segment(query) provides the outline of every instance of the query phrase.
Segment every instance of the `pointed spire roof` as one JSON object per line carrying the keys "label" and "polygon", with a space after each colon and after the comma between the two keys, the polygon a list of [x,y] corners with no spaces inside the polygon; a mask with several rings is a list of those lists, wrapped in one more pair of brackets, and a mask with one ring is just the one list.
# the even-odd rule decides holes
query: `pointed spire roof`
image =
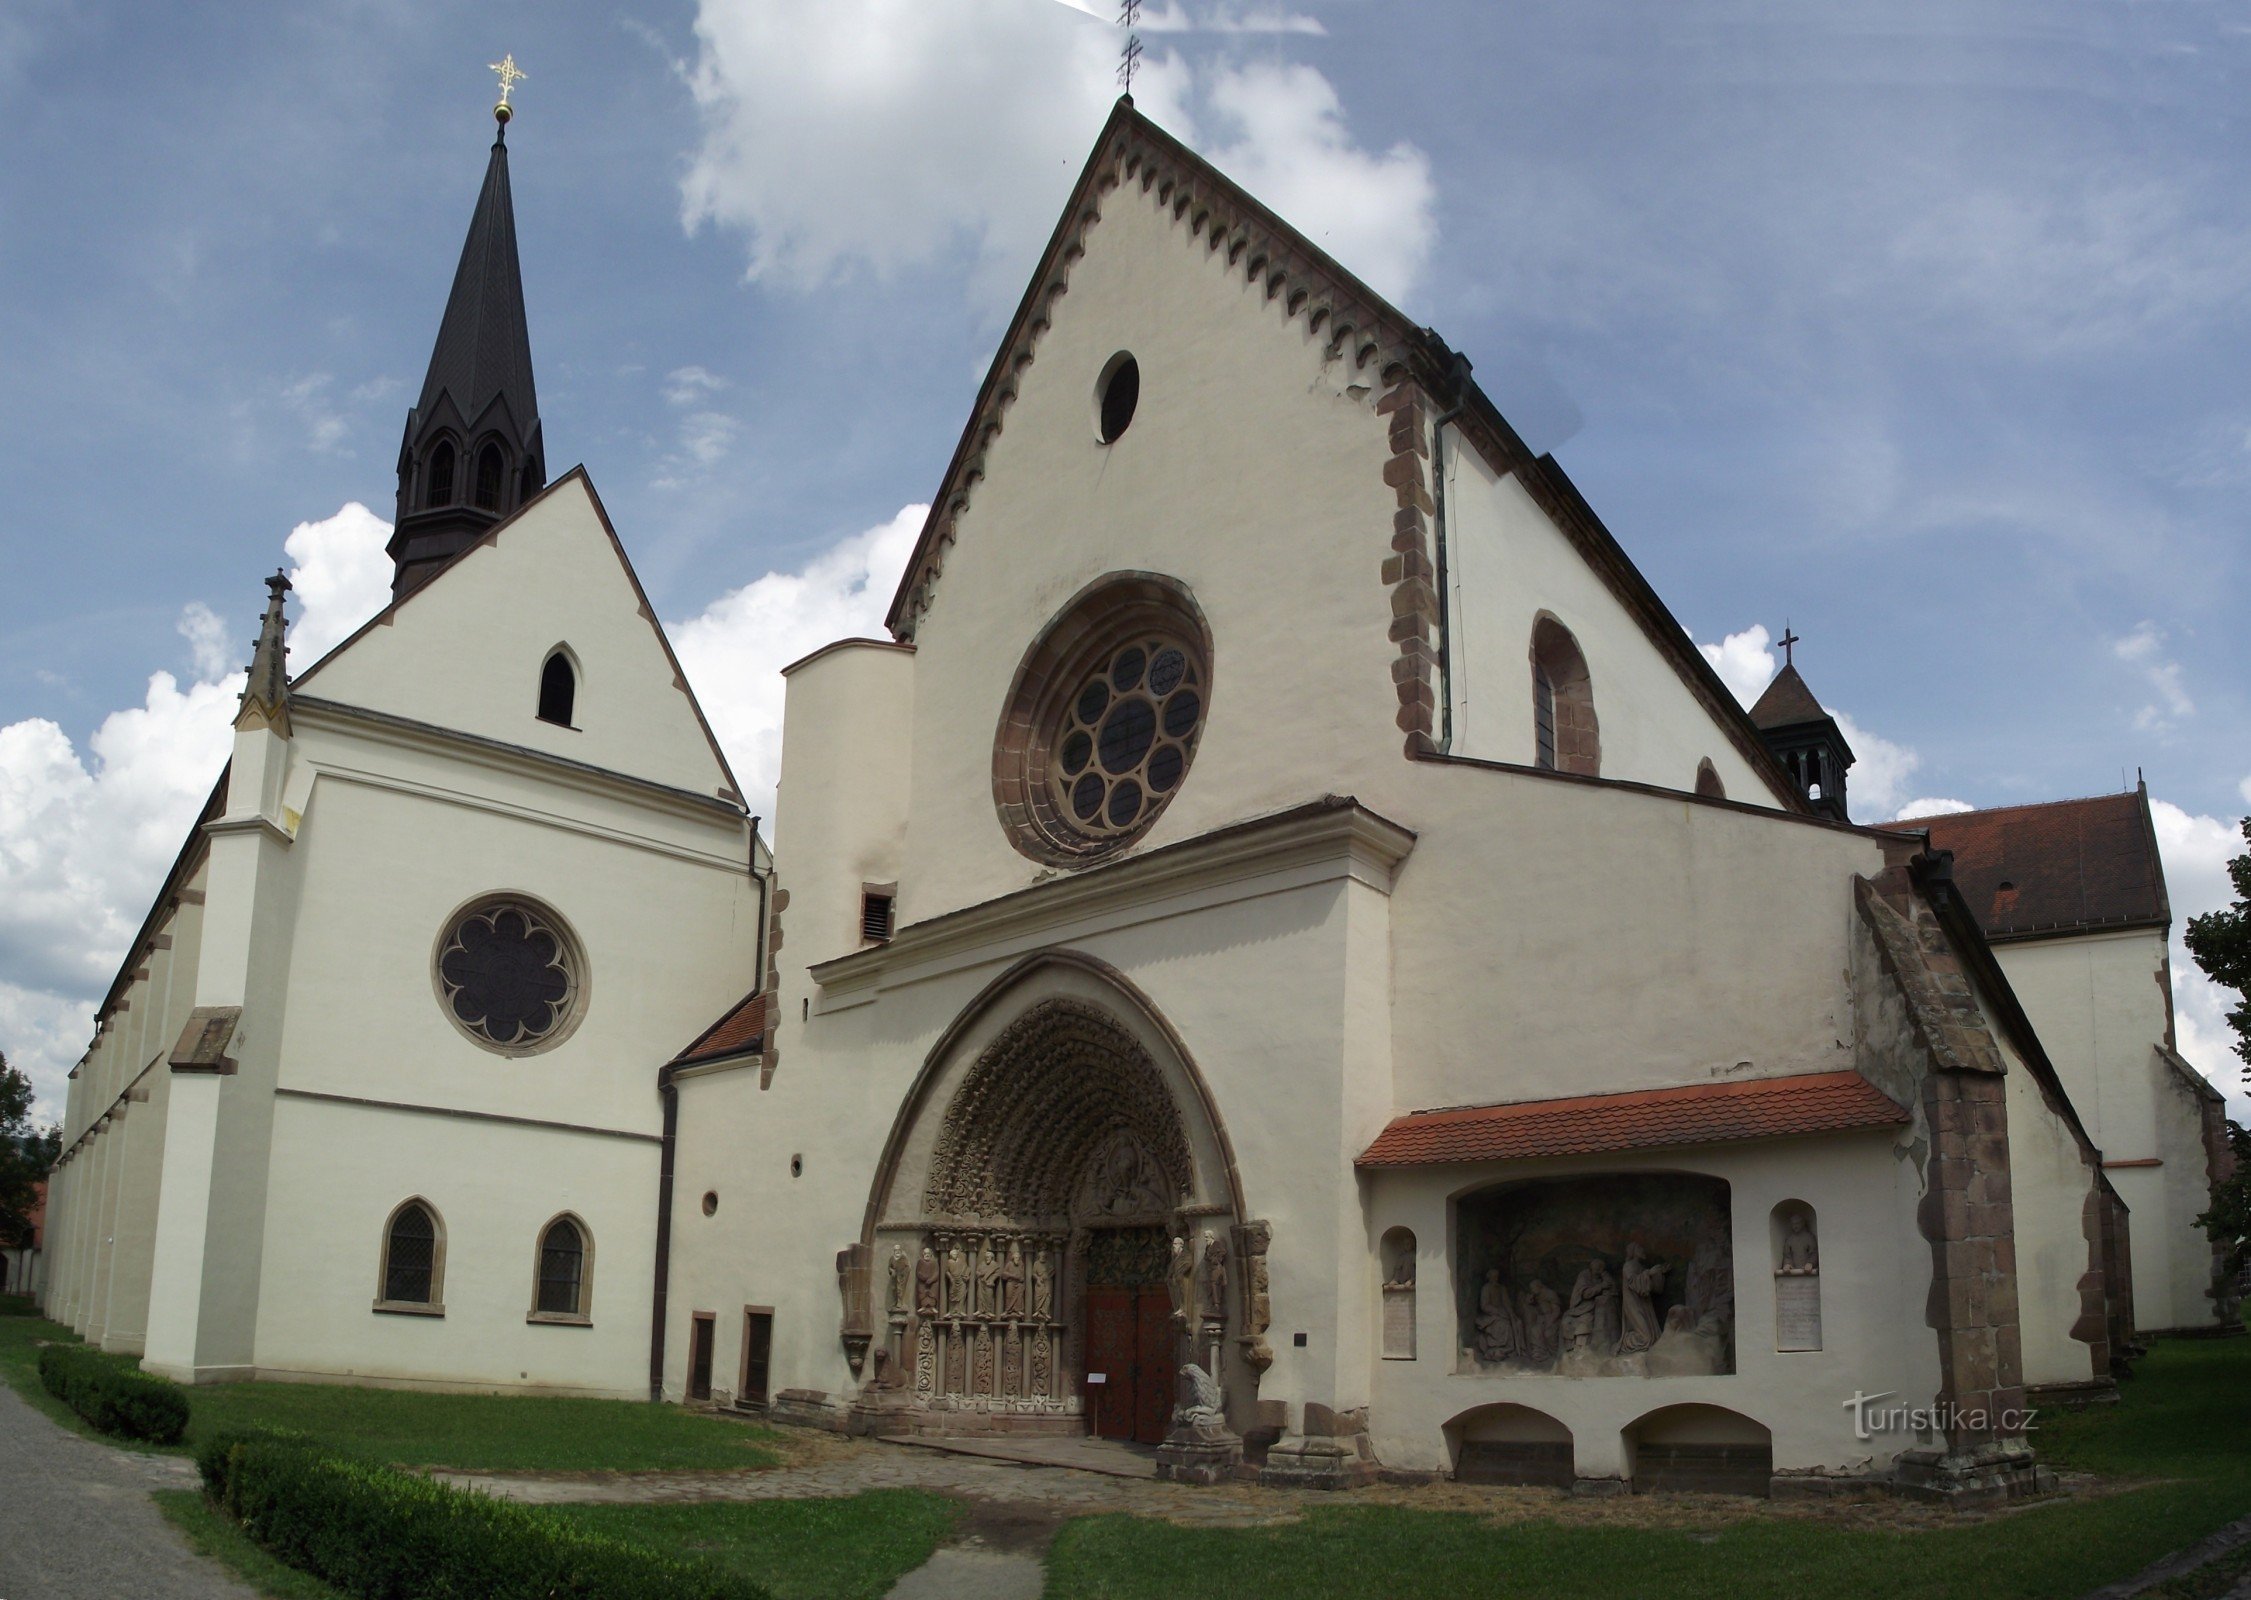
{"label": "pointed spire roof", "polygon": [[1785,663],[1750,712],[1751,720],[1761,731],[1829,720],[1829,715],[1820,705],[1793,664]]}
{"label": "pointed spire roof", "polygon": [[265,582],[270,592],[235,724],[237,729],[272,728],[286,738],[290,735],[285,633],[285,597],[293,588],[284,571],[279,570]]}
{"label": "pointed spire roof", "polygon": [[449,395],[463,423],[474,424],[495,398],[504,399],[520,436],[530,438],[537,423],[537,405],[513,214],[503,124],[491,148],[487,171],[464,245],[416,411],[428,418],[441,395]]}

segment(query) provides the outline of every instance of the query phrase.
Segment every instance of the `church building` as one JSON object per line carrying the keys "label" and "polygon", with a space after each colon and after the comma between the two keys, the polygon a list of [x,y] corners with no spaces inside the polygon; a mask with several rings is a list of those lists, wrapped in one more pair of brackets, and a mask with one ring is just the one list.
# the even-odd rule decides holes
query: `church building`
{"label": "church building", "polygon": [[[187,1382],[280,1377],[648,1396],[876,1435],[1088,1433],[1153,1446],[1163,1476],[1350,1487],[1387,1470],[1486,1481],[1789,1492],[1878,1477],[1933,1497],[1991,1498],[2039,1488],[2027,1393],[2100,1389],[2145,1325],[2209,1324],[2183,1210],[2212,1171],[2163,1101],[2181,1067],[2147,1007],[2164,937],[2147,895],[2061,923],[2010,921],[1988,867],[2045,886],[2054,857],[1971,841],[1972,817],[1865,828],[1845,819],[1849,746],[1791,663],[1748,716],[1553,457],[1532,455],[1454,352],[1122,100],[1098,139],[972,408],[880,637],[841,639],[791,665],[771,858],[582,468],[547,484],[499,142],[401,456],[394,601],[322,662],[286,672],[278,579],[225,773],[135,943],[72,1085],[47,1305],[86,1334]],[[2040,943],[2135,937],[2091,1001],[2026,959]],[[2158,1258],[2165,1288],[2137,1303],[2137,1262]]]}

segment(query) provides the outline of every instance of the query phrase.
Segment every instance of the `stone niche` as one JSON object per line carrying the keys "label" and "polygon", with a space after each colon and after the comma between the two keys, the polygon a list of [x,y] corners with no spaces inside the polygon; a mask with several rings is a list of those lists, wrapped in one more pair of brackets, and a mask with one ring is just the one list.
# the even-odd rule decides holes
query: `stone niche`
{"label": "stone niche", "polygon": [[1457,1371],[1480,1374],[1548,1373],[1573,1377],[1710,1375],[1734,1372],[1735,1301],[1729,1190],[1724,1180],[1695,1174],[1638,1173],[1530,1181],[1483,1190],[1458,1201],[1456,1233]]}

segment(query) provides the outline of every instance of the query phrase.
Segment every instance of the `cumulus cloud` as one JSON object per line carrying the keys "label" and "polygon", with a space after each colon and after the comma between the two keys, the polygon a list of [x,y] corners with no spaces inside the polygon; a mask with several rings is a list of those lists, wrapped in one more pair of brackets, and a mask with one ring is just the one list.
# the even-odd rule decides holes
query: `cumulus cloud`
{"label": "cumulus cloud", "polygon": [[2227,862],[2246,848],[2236,822],[2189,812],[2164,800],[2151,800],[2151,811],[2174,917],[2171,953],[2177,1044],[2180,1054],[2230,1096],[2232,1114],[2241,1119],[2251,1114],[2227,1016],[2242,998],[2208,978],[2187,951],[2183,937],[2188,919],[2233,903],[2233,887],[2227,875]]}
{"label": "cumulus cloud", "polygon": [[[941,8],[903,0],[702,0],[696,21],[697,59],[682,68],[703,119],[703,140],[682,183],[684,221],[691,229],[708,223],[746,236],[750,278],[810,290],[861,269],[885,276],[910,266],[967,258],[973,295],[990,315],[1011,304],[1112,101],[1117,33],[1108,16],[1045,0],[964,0]],[[1404,297],[1426,261],[1434,231],[1428,160],[1406,144],[1373,154],[1354,143],[1333,86],[1311,67],[1265,62],[1247,66],[1187,54],[1194,31],[1310,33],[1277,10],[1221,8],[1180,20],[1179,47],[1146,54],[1135,101],[1166,127],[1213,156],[1381,292]]]}
{"label": "cumulus cloud", "polygon": [[[220,615],[202,601],[184,607],[176,628],[189,645],[194,668],[188,682],[163,669],[150,674],[141,704],[107,714],[79,747],[58,723],[38,717],[0,727],[0,971],[0,1047],[33,1078],[43,1118],[60,1115],[63,1076],[84,1050],[96,1005],[227,757],[250,641],[232,641]],[[390,526],[354,503],[327,519],[298,525],[284,542],[301,610],[290,640],[299,668],[350,632],[388,598],[389,563],[381,555]]]}
{"label": "cumulus cloud", "polygon": [[1976,809],[1971,803],[1957,799],[1941,797],[1924,797],[1908,801],[1900,807],[1890,820],[1897,822],[1911,821],[1918,818],[1968,812]]}
{"label": "cumulus cloud", "polygon": [[2165,633],[2146,620],[2133,631],[2112,644],[2115,658],[2137,670],[2155,697],[2135,714],[2134,725],[2141,730],[2158,733],[2169,731],[2175,723],[2195,714],[2195,706],[2182,684],[2183,666],[2165,654]]}
{"label": "cumulus cloud", "polygon": [[1754,704],[1775,675],[1779,664],[1770,645],[1770,632],[1764,625],[1755,624],[1743,631],[1727,635],[1718,643],[1704,643],[1697,646],[1729,689],[1746,709]]}
{"label": "cumulus cloud", "polygon": [[699,365],[689,365],[674,370],[665,376],[661,393],[666,402],[675,407],[689,406],[731,386],[731,381]]}
{"label": "cumulus cloud", "polygon": [[883,619],[928,510],[925,505],[909,505],[888,521],[840,541],[794,573],[772,572],[715,600],[698,616],[668,628],[680,661],[743,787],[750,810],[771,821],[780,760],[783,695],[782,667],[834,639],[853,636],[885,637]]}

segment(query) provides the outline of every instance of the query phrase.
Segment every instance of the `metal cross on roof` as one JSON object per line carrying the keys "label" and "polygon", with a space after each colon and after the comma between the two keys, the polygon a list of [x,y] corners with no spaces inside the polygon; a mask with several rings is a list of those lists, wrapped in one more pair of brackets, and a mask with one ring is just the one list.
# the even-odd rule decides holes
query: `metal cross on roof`
{"label": "metal cross on roof", "polygon": [[1786,666],[1794,664],[1793,650],[1794,644],[1803,640],[1791,630],[1790,624],[1786,621],[1785,632],[1780,641],[1785,651],[1785,660]]}
{"label": "metal cross on roof", "polygon": [[526,76],[514,63],[512,53],[507,53],[501,62],[487,65],[498,77],[500,88],[499,99],[495,109],[500,112],[510,110],[510,96],[516,83],[524,80]]}
{"label": "metal cross on roof", "polygon": [[1121,59],[1117,75],[1125,94],[1130,98],[1133,80],[1143,48],[1137,34],[1132,31],[1138,23],[1141,0],[1123,0],[1118,19],[1119,26],[1126,31],[1126,41],[1121,52]]}

